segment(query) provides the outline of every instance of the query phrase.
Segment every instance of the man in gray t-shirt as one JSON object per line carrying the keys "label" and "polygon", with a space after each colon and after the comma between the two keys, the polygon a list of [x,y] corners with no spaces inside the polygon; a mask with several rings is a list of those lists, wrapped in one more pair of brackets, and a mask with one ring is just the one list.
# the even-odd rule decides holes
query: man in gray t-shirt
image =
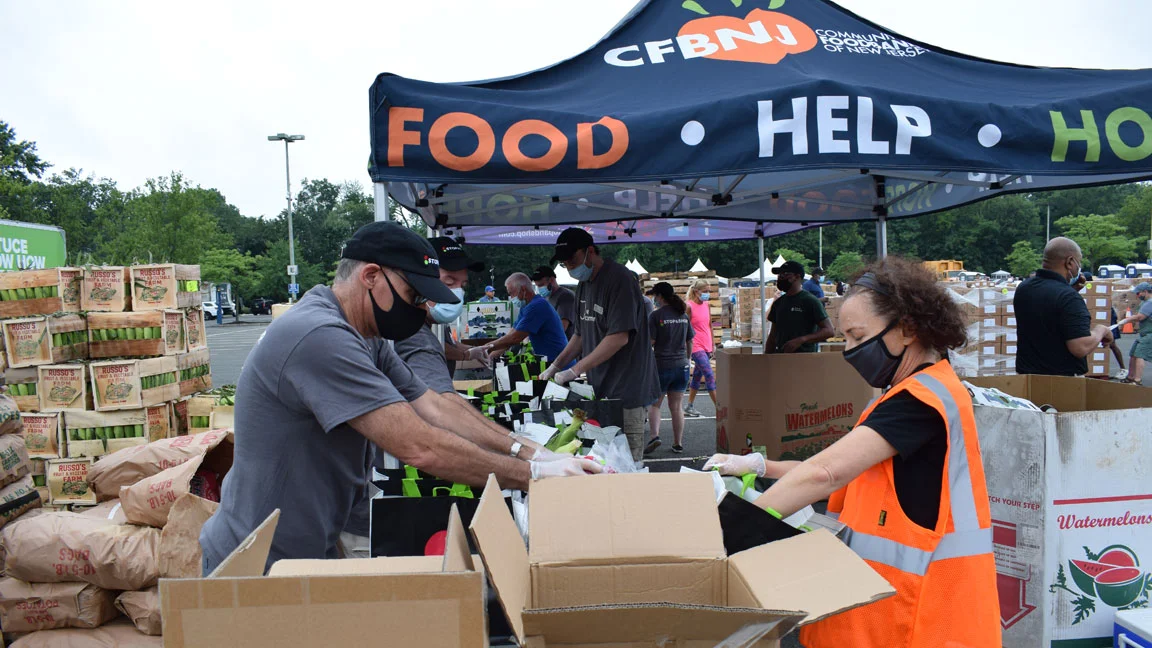
{"label": "man in gray t-shirt", "polygon": [[[635,461],[642,458],[644,427],[647,406],[656,401],[659,395],[657,371],[649,333],[647,311],[641,290],[634,274],[622,265],[603,259],[590,234],[579,228],[568,228],[557,239],[554,260],[562,261],[574,278],[581,282],[577,290],[577,319],[576,332],[565,349],[540,378],[554,378],[562,385],[586,372],[598,398],[620,399],[624,408],[624,430]],[[581,359],[571,369],[559,370],[581,354]]]}
{"label": "man in gray t-shirt", "polygon": [[599,464],[573,458],[552,462],[528,461],[534,451],[503,434],[475,425],[465,403],[432,393],[381,339],[407,338],[423,324],[425,299],[449,304],[457,297],[440,282],[435,251],[422,237],[394,223],[376,222],[361,228],[345,246],[332,289],[318,285],[271,325],[248,357],[238,382],[234,466],[224,481],[220,507],[200,533],[206,573],[212,570],[275,509],[282,510],[266,567],[282,558],[333,558],[356,501],[362,499],[376,445],[411,465],[454,481],[481,486],[493,472],[506,487],[525,488],[531,478],[600,472]]}
{"label": "man in gray t-shirt", "polygon": [[541,266],[530,276],[536,287],[536,292],[547,299],[549,303],[556,311],[561,320],[565,335],[570,339],[575,333],[576,310],[575,305],[575,295],[571,290],[558,284],[555,272],[550,266]]}

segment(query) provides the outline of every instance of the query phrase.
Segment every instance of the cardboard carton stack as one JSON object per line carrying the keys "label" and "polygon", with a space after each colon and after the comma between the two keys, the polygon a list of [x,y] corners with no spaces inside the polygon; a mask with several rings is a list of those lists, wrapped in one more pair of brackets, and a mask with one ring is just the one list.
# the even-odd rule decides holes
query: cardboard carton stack
{"label": "cardboard carton stack", "polygon": [[960,376],[995,376],[1015,373],[1015,362],[1017,338],[1015,312],[1012,304],[1015,293],[1015,288],[979,286],[974,282],[971,286],[949,284],[947,290],[960,306],[968,326],[968,345],[952,352],[952,363]]}
{"label": "cardboard carton stack", "polygon": [[502,301],[492,302],[471,302],[466,305],[465,314],[465,325],[462,339],[471,340],[495,340],[511,332],[515,316],[511,302]]}
{"label": "cardboard carton stack", "polygon": [[[760,287],[743,287],[737,289],[737,302],[734,312],[732,337],[739,340],[763,343],[762,323],[757,315],[760,311]],[[773,299],[778,295],[778,291],[774,285],[765,286],[765,301]]]}
{"label": "cardboard carton stack", "polygon": [[55,510],[32,513],[11,521],[2,513],[22,500],[6,498],[11,489],[0,490],[0,544],[3,548],[4,578],[0,579],[0,627],[6,633],[26,634],[28,645],[119,645],[160,648],[163,628],[158,585],[160,578],[199,578],[202,564],[198,535],[203,524],[216,509],[222,482],[232,465],[233,447],[231,430],[217,430],[205,434],[160,440],[141,447],[124,448],[95,461],[90,457],[54,462],[48,468],[47,485],[55,498],[95,505],[81,511]]}
{"label": "cardboard carton stack", "polygon": [[[3,341],[3,380],[29,431],[27,449],[42,463],[38,477],[44,477],[60,464],[82,457],[97,458],[120,449],[186,433],[188,425],[174,417],[175,406],[183,398],[211,388],[198,266],[160,264],[135,266],[105,266],[0,273],[0,314],[9,317],[0,321]],[[45,503],[56,507],[90,505],[96,502],[48,496]]]}
{"label": "cardboard carton stack", "polygon": [[708,284],[706,289],[710,294],[711,298],[709,302],[714,341],[715,346],[719,346],[722,340],[723,318],[724,311],[722,306],[720,285],[715,271],[711,270],[703,272],[673,272],[651,273],[640,276],[641,289],[646,294],[657,282],[668,282],[679,296],[685,300],[690,286],[697,280],[703,280]]}
{"label": "cardboard carton stack", "polygon": [[[1086,285],[1083,294],[1091,321],[1090,327],[1102,326],[1110,327],[1113,304],[1113,296],[1117,292],[1117,288],[1112,281],[1093,281]],[[1088,359],[1088,376],[1109,378],[1112,356],[1110,349],[1106,348],[1097,348],[1090,355]],[[1123,317],[1118,310],[1118,319]],[[1119,290],[1131,290],[1125,287]]]}

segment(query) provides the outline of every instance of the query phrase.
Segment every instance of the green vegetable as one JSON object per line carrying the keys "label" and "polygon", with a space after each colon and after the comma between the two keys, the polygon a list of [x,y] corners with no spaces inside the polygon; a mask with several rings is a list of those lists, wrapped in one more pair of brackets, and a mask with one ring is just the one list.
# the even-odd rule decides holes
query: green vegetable
{"label": "green vegetable", "polygon": [[571,423],[557,434],[545,445],[546,449],[556,452],[560,448],[569,444],[576,439],[576,435],[583,425],[586,419],[586,413],[581,409],[576,409],[573,413],[573,419]]}

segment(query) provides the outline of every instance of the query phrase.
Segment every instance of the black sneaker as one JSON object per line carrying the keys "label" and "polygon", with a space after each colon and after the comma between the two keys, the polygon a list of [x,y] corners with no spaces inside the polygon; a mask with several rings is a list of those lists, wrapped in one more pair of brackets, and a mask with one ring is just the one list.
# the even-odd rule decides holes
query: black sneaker
{"label": "black sneaker", "polygon": [[672,448],[672,452],[678,454],[683,453],[684,449],[682,445],[673,444],[671,450]]}
{"label": "black sneaker", "polygon": [[659,435],[650,439],[644,449],[644,455],[650,454],[663,444],[661,440],[660,441]]}

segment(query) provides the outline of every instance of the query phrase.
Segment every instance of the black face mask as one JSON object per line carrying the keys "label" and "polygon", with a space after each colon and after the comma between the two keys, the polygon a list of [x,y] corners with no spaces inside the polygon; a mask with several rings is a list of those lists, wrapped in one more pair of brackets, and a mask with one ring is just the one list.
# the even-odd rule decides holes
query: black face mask
{"label": "black face mask", "polygon": [[849,351],[844,353],[844,359],[857,370],[860,375],[874,388],[885,388],[891,384],[907,349],[898,356],[892,356],[882,338],[896,326],[897,322],[893,322],[877,335]]}
{"label": "black face mask", "polygon": [[386,275],[382,273],[391,290],[393,304],[390,311],[384,311],[379,308],[370,290],[369,295],[373,310],[374,318],[380,337],[391,340],[404,340],[417,333],[424,324],[427,314],[425,310],[409,304],[402,299]]}
{"label": "black face mask", "polygon": [[789,291],[792,286],[792,281],[788,279],[778,278],[777,281],[777,287],[781,292],[786,293]]}

